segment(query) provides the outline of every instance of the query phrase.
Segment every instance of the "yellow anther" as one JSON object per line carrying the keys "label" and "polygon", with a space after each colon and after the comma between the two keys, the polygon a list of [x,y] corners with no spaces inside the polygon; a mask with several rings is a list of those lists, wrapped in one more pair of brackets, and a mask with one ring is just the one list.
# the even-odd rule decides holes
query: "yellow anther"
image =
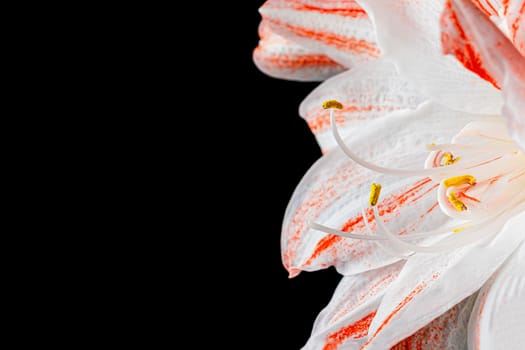
{"label": "yellow anther", "polygon": [[453,230],[453,233],[458,233],[466,229],[468,229],[472,227],[473,226],[465,226],[463,227],[459,227]]}
{"label": "yellow anther", "polygon": [[450,165],[454,164],[462,158],[460,157],[455,158],[451,153],[445,153],[443,156],[444,160],[443,165],[447,166]]}
{"label": "yellow anther", "polygon": [[369,203],[371,206],[375,206],[377,204],[380,194],[382,186],[380,184],[372,183],[371,186],[371,190],[369,199]]}
{"label": "yellow anther", "polygon": [[458,211],[463,211],[467,209],[466,205],[460,200],[458,198],[455,193],[452,192],[449,196],[448,198],[449,200],[453,205],[456,209]]}
{"label": "yellow anther", "polygon": [[324,102],[323,103],[322,105],[323,109],[343,109],[343,104],[336,100],[328,100]]}
{"label": "yellow anther", "polygon": [[465,185],[466,184],[472,185],[476,183],[476,180],[474,176],[470,175],[461,175],[463,176],[458,176],[449,178],[445,180],[444,181],[443,183],[446,188],[453,186]]}

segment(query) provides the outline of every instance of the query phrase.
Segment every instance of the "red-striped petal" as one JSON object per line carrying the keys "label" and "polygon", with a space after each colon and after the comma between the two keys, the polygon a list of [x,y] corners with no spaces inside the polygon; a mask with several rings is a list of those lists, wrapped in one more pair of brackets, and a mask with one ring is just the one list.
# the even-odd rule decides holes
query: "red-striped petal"
{"label": "red-striped petal", "polygon": [[335,61],[347,67],[378,57],[380,53],[375,42],[373,28],[364,10],[354,0],[268,0],[260,9],[263,19],[280,35],[314,51],[321,51]]}
{"label": "red-striped petal", "polygon": [[398,263],[356,275],[343,277],[336,290],[330,302],[322,311],[317,318],[313,328],[311,336],[303,350],[334,350],[347,347],[358,348],[365,342],[368,329],[383,296],[387,288],[397,277],[404,262]]}
{"label": "red-striped petal", "polygon": [[345,68],[322,53],[322,51],[304,47],[279,35],[268,26],[267,22],[263,20],[259,28],[259,35],[261,39],[258,46],[255,50],[253,55],[254,61],[258,68],[267,75],[277,78],[301,81],[322,81],[338,73],[342,72]]}
{"label": "red-striped petal", "polygon": [[434,254],[417,254],[409,258],[398,278],[390,286],[381,303],[373,322],[370,327],[369,338],[361,350],[382,350],[393,346],[403,339],[420,329],[464,299],[478,290],[507,259],[525,239],[522,228],[525,223],[525,213],[518,211],[524,208],[516,208],[517,214],[507,221],[501,229],[492,228],[491,232],[496,236],[492,239],[478,244],[444,253]]}

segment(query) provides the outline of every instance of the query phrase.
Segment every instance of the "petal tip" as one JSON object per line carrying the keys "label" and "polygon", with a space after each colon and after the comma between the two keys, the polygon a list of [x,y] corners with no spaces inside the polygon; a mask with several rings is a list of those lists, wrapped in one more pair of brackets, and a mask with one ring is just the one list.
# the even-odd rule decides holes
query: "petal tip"
{"label": "petal tip", "polygon": [[298,276],[300,274],[301,270],[299,269],[293,268],[291,268],[288,270],[289,274],[288,278],[291,279]]}

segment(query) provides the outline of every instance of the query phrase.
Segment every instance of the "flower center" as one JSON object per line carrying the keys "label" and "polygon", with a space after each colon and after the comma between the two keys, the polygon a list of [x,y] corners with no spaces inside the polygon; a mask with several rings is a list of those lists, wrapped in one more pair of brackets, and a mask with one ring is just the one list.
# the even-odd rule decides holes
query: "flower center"
{"label": "flower center", "polygon": [[[372,183],[369,203],[372,207],[379,231],[383,235],[357,235],[334,229],[315,223],[310,224],[313,229],[356,239],[390,240],[389,249],[398,255],[405,256],[418,252],[435,252],[457,248],[496,234],[498,225],[502,225],[516,210],[522,210],[525,205],[525,156],[509,135],[501,119],[485,120],[468,123],[453,139],[450,144],[432,144],[427,147],[430,152],[423,169],[402,169],[379,166],[359,157],[343,142],[335,122],[335,110],[343,107],[339,101],[331,100],[323,103],[323,108],[329,109],[332,132],[337,143],[343,152],[351,159],[363,167],[379,173],[400,176],[428,176],[440,184],[437,193],[437,200],[443,213],[452,218],[459,219],[461,227],[450,227],[430,232],[412,234],[401,237],[390,232],[379,215],[376,205],[379,199],[381,185]],[[443,234],[459,232],[471,232],[460,237],[455,236],[444,240],[439,244],[426,247],[408,243],[409,240]]]}
{"label": "flower center", "polygon": [[[438,200],[441,210],[450,217],[467,220],[478,220],[498,214],[525,201],[525,156],[507,133],[505,126],[501,120],[496,119],[469,123],[455,136],[450,144],[428,146],[432,151],[425,163],[425,168],[433,168],[448,167],[451,161],[455,164],[464,164],[463,174],[446,178],[434,177],[440,184],[438,191]],[[452,149],[461,155],[457,157],[452,153]]]}

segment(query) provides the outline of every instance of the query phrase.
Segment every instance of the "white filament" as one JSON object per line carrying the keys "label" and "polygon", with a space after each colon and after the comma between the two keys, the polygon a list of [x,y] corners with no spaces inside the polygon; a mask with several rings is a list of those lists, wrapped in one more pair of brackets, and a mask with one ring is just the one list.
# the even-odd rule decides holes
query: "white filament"
{"label": "white filament", "polygon": [[332,133],[338,145],[347,156],[355,162],[364,167],[379,173],[391,175],[402,176],[439,176],[448,177],[459,171],[467,169],[465,166],[453,165],[441,168],[423,169],[401,169],[382,167],[369,162],[361,158],[348,148],[342,139],[339,133],[335,120],[335,114],[334,109],[330,109],[330,120]]}
{"label": "white filament", "polygon": [[[385,244],[389,241],[376,241],[377,246],[383,250],[386,253],[396,258],[403,259],[408,259],[414,253],[408,252],[404,249],[400,249],[396,246]],[[373,230],[371,228],[369,224],[363,203],[361,201],[361,214],[364,220],[364,223],[368,231],[372,234]],[[364,198],[363,193],[361,193],[361,197]],[[361,192],[363,189],[361,187]]]}
{"label": "white filament", "polygon": [[[498,214],[493,216],[486,220],[476,223],[476,229],[474,233],[468,234],[462,234],[451,242],[443,244],[430,246],[420,246],[406,242],[400,239],[387,228],[380,217],[376,206],[373,207],[373,213],[379,227],[391,241],[392,243],[411,251],[425,253],[434,253],[453,250],[475,243],[495,235],[500,232],[495,228],[501,227],[503,222],[507,220],[517,211],[524,207],[524,203],[522,203],[517,205],[516,210],[503,211]],[[513,201],[512,206],[517,204],[517,201]]]}
{"label": "white filament", "polygon": [[489,152],[496,152],[494,151],[503,152],[505,151],[510,152],[516,148],[511,144],[496,144],[498,143],[480,145],[476,145],[458,144],[451,143],[447,144],[436,144],[428,145],[427,149],[431,151],[436,151],[438,150],[450,152],[461,151]]}
{"label": "white filament", "polygon": [[[308,224],[312,229],[339,236],[349,238],[363,240],[384,241],[389,239],[383,236],[373,235],[369,235],[355,234],[340,230],[328,227],[318,223],[312,222]],[[438,230],[435,230],[423,233],[410,235],[402,236],[401,240],[414,240],[452,233],[455,228],[453,227],[449,227]]]}

